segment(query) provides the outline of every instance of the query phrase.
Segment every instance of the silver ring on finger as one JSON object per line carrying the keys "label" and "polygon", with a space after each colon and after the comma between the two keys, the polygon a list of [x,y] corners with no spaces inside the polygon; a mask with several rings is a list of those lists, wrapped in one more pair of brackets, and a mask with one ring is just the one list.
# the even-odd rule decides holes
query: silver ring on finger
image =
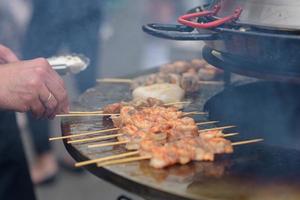
{"label": "silver ring on finger", "polygon": [[47,102],[49,102],[53,96],[51,92],[50,91],[48,98],[47,97]]}

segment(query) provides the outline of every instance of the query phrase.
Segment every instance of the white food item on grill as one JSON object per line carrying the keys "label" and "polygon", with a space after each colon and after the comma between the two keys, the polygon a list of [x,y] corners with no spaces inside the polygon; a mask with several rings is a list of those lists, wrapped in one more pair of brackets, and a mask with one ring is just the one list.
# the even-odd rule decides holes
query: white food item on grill
{"label": "white food item on grill", "polygon": [[133,99],[136,100],[145,100],[150,97],[158,99],[164,102],[165,103],[169,103],[181,101],[184,97],[185,93],[183,89],[179,86],[176,84],[163,83],[159,84],[153,84],[153,85],[137,87],[137,88],[133,90]]}

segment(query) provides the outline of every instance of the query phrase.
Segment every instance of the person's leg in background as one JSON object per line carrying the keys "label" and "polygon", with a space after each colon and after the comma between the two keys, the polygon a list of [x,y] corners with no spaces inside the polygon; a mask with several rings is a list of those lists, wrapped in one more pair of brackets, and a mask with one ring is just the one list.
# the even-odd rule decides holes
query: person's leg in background
{"label": "person's leg in background", "polygon": [[15,117],[15,113],[11,112],[0,112],[0,199],[7,200],[20,200],[18,199],[34,200],[35,198],[33,187],[31,182],[27,164],[23,147],[18,128]]}
{"label": "person's leg in background", "polygon": [[49,133],[50,125],[48,120],[38,120],[34,118],[31,114],[27,114],[28,124],[29,130],[32,138],[35,156],[35,162],[31,169],[31,176],[33,183],[37,184],[46,183],[54,180],[58,171],[58,166],[57,161],[51,146],[48,139],[49,137]]}

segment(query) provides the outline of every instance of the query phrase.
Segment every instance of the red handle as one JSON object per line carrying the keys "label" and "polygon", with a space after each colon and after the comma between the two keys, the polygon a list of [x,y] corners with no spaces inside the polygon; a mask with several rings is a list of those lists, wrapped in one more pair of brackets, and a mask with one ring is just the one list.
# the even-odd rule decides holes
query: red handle
{"label": "red handle", "polygon": [[236,19],[239,18],[240,15],[242,11],[242,8],[239,7],[235,9],[234,13],[231,15],[211,22],[205,23],[201,23],[190,21],[190,20],[194,18],[199,17],[207,16],[216,15],[220,9],[221,8],[220,5],[216,5],[213,10],[208,10],[195,13],[187,14],[182,16],[178,18],[178,22],[184,25],[189,26],[195,28],[199,28],[203,29],[212,28],[219,26],[225,23]]}

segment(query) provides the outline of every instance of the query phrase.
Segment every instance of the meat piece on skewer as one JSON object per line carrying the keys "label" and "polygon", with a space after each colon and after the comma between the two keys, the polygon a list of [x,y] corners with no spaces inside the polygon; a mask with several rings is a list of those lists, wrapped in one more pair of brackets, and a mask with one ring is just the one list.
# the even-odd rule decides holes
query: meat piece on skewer
{"label": "meat piece on skewer", "polygon": [[191,59],[191,64],[196,71],[197,71],[202,68],[204,68],[207,63],[204,59],[193,59],[192,61]]}
{"label": "meat piece on skewer", "polygon": [[208,81],[214,79],[214,78],[218,78],[223,72],[223,71],[209,64],[205,64],[204,67],[199,69],[198,72],[198,76],[200,80]]}
{"label": "meat piece on skewer", "polygon": [[116,103],[109,104],[104,107],[103,109],[103,113],[112,114],[116,114],[120,113],[121,108],[125,106],[132,106],[138,109],[145,107],[162,106],[164,106],[164,102],[163,102],[158,99],[153,98],[149,97],[151,98],[144,99],[140,99],[127,102],[123,101]]}
{"label": "meat piece on skewer", "polygon": [[118,138],[119,141],[125,141],[127,150],[138,150],[142,156],[151,156],[150,165],[156,168],[161,168],[172,165],[177,163],[184,164],[194,160],[201,161],[213,161],[215,154],[224,153],[232,153],[233,151],[231,144],[228,140],[221,138],[224,134],[219,130],[204,132],[199,135],[197,126],[194,120],[188,117],[184,117],[183,113],[174,107],[161,107],[157,106],[138,109],[131,106],[125,106],[121,108],[120,115],[120,120],[117,122],[120,129],[118,134],[122,134]]}
{"label": "meat piece on skewer", "polygon": [[183,61],[178,61],[168,64],[162,65],[160,69],[160,72],[165,73],[169,73],[180,74],[184,73],[190,69],[192,67],[189,62]]}
{"label": "meat piece on skewer", "polygon": [[123,106],[123,102],[117,102],[119,103],[114,103],[106,105],[102,110],[103,110],[103,113],[111,114],[115,114],[119,113],[121,109],[124,105]]}
{"label": "meat piece on skewer", "polygon": [[119,131],[122,135],[118,137],[119,142],[120,141],[127,141],[126,147],[125,148],[129,150],[138,149],[139,147],[140,142],[144,140],[150,140],[158,142],[162,144],[166,144],[165,143],[179,140],[183,138],[194,137],[196,137],[198,133],[197,128],[194,124],[196,123],[183,125],[182,124],[175,126],[170,125],[167,129],[165,125],[157,125],[153,123],[151,128],[147,130],[145,129],[142,130],[132,125],[127,125],[121,128]]}
{"label": "meat piece on skewer", "polygon": [[154,143],[150,141],[142,141],[140,144],[140,154],[143,156],[147,156],[151,157],[150,162],[150,166],[157,168],[162,168],[178,163],[185,164],[193,160],[202,161],[214,161],[214,154],[225,153],[231,153],[233,152],[231,144],[228,140],[222,138],[206,140],[200,137],[192,137],[190,138],[185,138],[178,140],[174,142],[166,143],[165,145],[161,145]]}
{"label": "meat piece on skewer", "polygon": [[203,132],[198,135],[204,139],[209,139],[223,137],[224,133],[223,134],[223,130],[213,130],[211,131]]}
{"label": "meat piece on skewer", "polygon": [[224,154],[222,153],[228,154],[233,153],[233,148],[230,141],[223,138],[219,138],[221,137],[217,138],[213,138],[209,140],[214,150],[214,153],[219,154]]}
{"label": "meat piece on skewer", "polygon": [[195,122],[192,118],[186,117],[183,118],[175,120],[169,122],[169,125],[171,128],[167,130],[161,130],[164,131],[168,134],[168,141],[176,141],[176,140],[188,137],[194,137],[198,136],[198,130],[197,126]]}
{"label": "meat piece on skewer", "polygon": [[182,88],[187,92],[194,92],[199,90],[200,89],[199,78],[197,75],[198,74],[190,73],[186,72],[188,73],[184,73],[181,78],[181,82],[180,84],[181,88]]}
{"label": "meat piece on skewer", "polygon": [[123,124],[124,125],[132,124],[138,127],[143,127],[143,123],[149,122],[153,121],[152,122],[156,123],[159,121],[161,121],[161,125],[163,122],[161,120],[165,120],[164,121],[169,120],[176,119],[184,116],[184,113],[180,111],[175,107],[165,107],[155,106],[150,108],[144,107],[146,108],[137,109],[131,106],[125,106],[121,109],[120,114],[120,116],[112,119],[114,120],[112,121],[116,122],[115,126],[120,128]]}
{"label": "meat piece on skewer", "polygon": [[128,106],[122,108],[119,117],[112,118],[116,127],[120,128],[119,133],[123,135],[118,137],[118,141],[128,141],[129,145],[138,148],[139,144],[135,145],[133,143],[139,143],[141,140],[150,139],[157,141],[166,141],[164,142],[174,141],[186,137],[194,137],[198,136],[198,130],[197,125],[193,119],[189,117],[184,117],[183,112],[179,111],[174,107],[154,107],[148,108],[148,107],[138,110],[133,107]]}
{"label": "meat piece on skewer", "polygon": [[108,79],[112,82],[125,82],[131,84],[131,89],[134,90],[140,87],[144,86],[148,86],[156,84],[165,84],[163,83],[174,84],[179,86],[186,91],[185,93],[193,92],[198,90],[201,84],[204,84],[217,78],[218,79],[223,72],[223,71],[209,64],[203,59],[195,59],[189,62],[185,61],[177,61],[173,63],[162,65],[159,72],[141,76],[137,77],[132,80],[128,79],[122,80],[118,79],[112,80],[114,79]]}
{"label": "meat piece on skewer", "polygon": [[[190,68],[190,69],[180,75],[172,73],[166,74],[162,73],[152,74],[144,76],[139,77],[133,80],[131,87],[133,91],[140,90],[140,88],[151,88],[148,90],[154,91],[155,93],[155,86],[154,88],[150,87],[150,86],[158,84],[158,85],[160,89],[164,89],[166,91],[171,91],[170,87],[167,87],[169,84],[178,86],[184,90],[183,93],[186,92],[190,92],[197,91],[197,88],[198,90],[200,85],[199,80],[199,78],[197,72],[194,68]],[[160,98],[156,96],[155,96],[155,98]],[[165,86],[163,85],[166,84]]]}
{"label": "meat piece on skewer", "polygon": [[155,73],[147,75],[141,76],[140,76],[134,79],[133,80],[131,84],[131,88],[134,89],[141,86],[147,86],[160,83],[166,83],[175,84],[179,85],[181,76],[177,74],[171,73]]}

